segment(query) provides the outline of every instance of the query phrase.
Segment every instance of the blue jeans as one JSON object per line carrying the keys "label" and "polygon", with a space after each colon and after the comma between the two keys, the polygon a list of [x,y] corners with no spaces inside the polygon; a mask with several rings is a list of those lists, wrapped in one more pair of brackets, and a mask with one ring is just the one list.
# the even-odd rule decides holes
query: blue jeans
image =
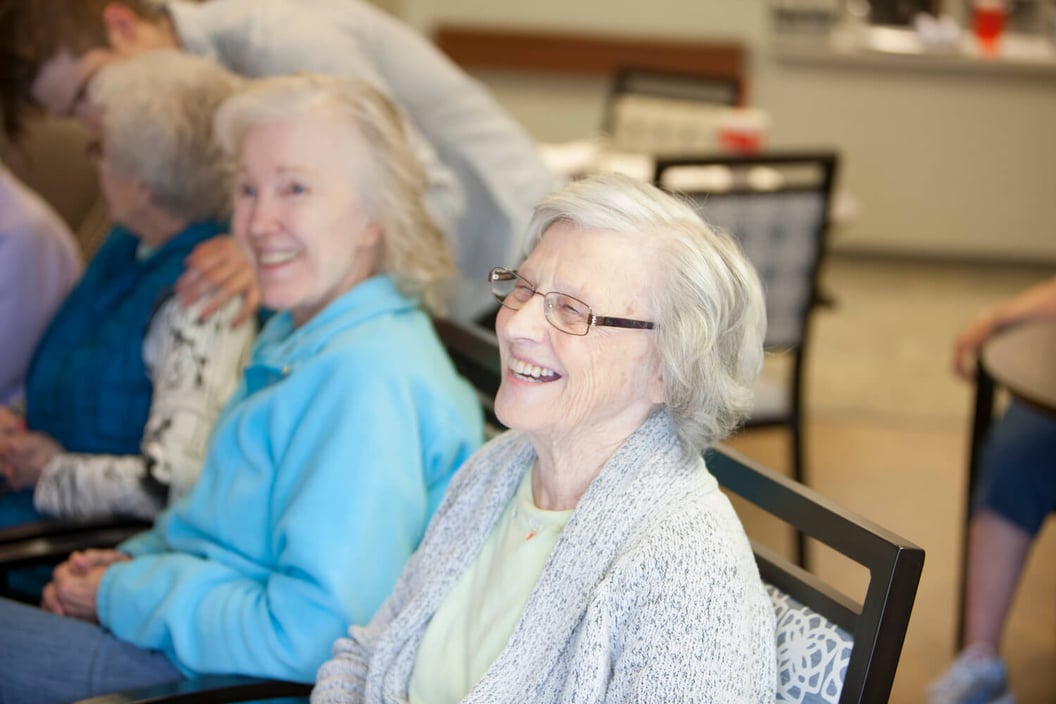
{"label": "blue jeans", "polygon": [[1056,509],[1056,416],[1014,400],[1009,405],[1004,414],[990,430],[984,444],[981,459],[981,470],[975,494],[975,509],[984,508],[990,509],[1032,536],[1037,534],[1049,513]]}
{"label": "blue jeans", "polygon": [[59,615],[0,598],[0,704],[60,704],[115,691],[176,681],[184,677],[164,654],[139,648],[119,640],[97,625]]}

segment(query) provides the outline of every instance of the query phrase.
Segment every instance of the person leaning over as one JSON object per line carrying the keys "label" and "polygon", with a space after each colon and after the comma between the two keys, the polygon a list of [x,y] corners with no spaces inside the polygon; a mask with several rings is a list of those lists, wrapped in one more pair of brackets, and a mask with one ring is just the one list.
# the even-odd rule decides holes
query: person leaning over
{"label": "person leaning over", "polygon": [[539,203],[527,232],[534,248],[518,270],[493,269],[491,288],[502,305],[496,321],[503,372],[494,410],[510,431],[486,444],[460,471],[392,594],[367,627],[355,626],[334,645],[334,658],[319,668],[312,703],[385,702],[774,702],[776,678],[775,616],[739,519],[702,460],[701,449],[726,435],[746,416],[763,357],[765,310],[758,276],[730,238],[707,227],[688,205],[631,178],[608,174],[574,183]]}
{"label": "person leaning over", "polygon": [[[241,382],[215,428],[201,478],[189,495],[165,512],[151,530],[111,550],[75,554],[59,568],[44,594],[44,611],[0,600],[0,701],[57,702],[199,674],[228,673],[309,682],[327,655],[329,644],[351,624],[365,624],[388,593],[418,543],[456,468],[481,444],[483,417],[471,385],[459,377],[436,336],[428,313],[439,313],[453,264],[440,233],[424,206],[425,177],[404,133],[398,108],[367,84],[334,77],[305,75],[260,79],[221,105],[216,129],[228,152],[238,157],[232,229],[252,261],[265,305],[276,311],[259,336]],[[51,663],[61,663],[62,678],[53,677]]]}

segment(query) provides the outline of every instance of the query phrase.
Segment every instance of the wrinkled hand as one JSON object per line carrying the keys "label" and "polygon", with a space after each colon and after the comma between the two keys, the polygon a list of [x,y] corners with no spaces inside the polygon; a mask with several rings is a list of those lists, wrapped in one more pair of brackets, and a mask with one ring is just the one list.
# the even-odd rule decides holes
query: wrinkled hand
{"label": "wrinkled hand", "polygon": [[196,246],[186,260],[187,269],[177,282],[176,289],[182,305],[189,306],[201,300],[205,302],[200,314],[202,319],[207,319],[234,297],[242,296],[242,306],[232,323],[235,328],[253,316],[260,304],[260,294],[253,269],[243,250],[232,236],[218,236],[205,241]]}
{"label": "wrinkled hand", "polygon": [[106,570],[114,563],[130,560],[130,556],[115,550],[90,550],[74,552],[67,560],[54,569],[52,582],[45,586],[41,607],[59,615],[71,617],[93,622],[98,622],[96,599],[99,585]]}
{"label": "wrinkled hand", "polygon": [[44,433],[32,432],[9,433],[0,445],[0,469],[9,485],[16,490],[30,489],[36,486],[45,467],[50,460],[64,449],[53,439]]}

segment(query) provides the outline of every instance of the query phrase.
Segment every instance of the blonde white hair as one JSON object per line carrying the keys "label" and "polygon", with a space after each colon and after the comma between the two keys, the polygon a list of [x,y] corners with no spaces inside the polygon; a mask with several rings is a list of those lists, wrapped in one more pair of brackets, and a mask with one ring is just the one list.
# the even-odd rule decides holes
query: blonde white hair
{"label": "blonde white hair", "polygon": [[349,173],[359,195],[359,206],[382,229],[382,251],[379,267],[381,272],[390,275],[404,294],[418,298],[430,313],[438,314],[444,311],[449,282],[455,271],[454,260],[438,226],[427,209],[425,197],[427,186],[426,175],[409,139],[404,117],[399,108],[376,88],[363,81],[329,75],[300,74],[264,78],[253,81],[222,105],[216,116],[216,131],[221,144],[228,154],[237,156],[246,133],[254,127],[290,121],[306,115],[325,116],[347,130],[347,136],[356,140],[365,163],[349,163]]}
{"label": "blonde white hair", "polygon": [[231,163],[213,138],[213,116],[221,102],[235,92],[243,80],[211,60],[174,50],[157,50],[104,66],[90,83],[88,98],[100,110],[107,162],[122,174],[142,180],[151,194],[154,204],[168,213],[191,222],[226,218],[230,210]]}
{"label": "blonde white hair", "polygon": [[686,450],[696,452],[730,434],[747,416],[753,404],[753,385],[761,371],[766,318],[763,290],[756,271],[730,236],[707,225],[689,204],[643,182],[618,174],[605,174],[582,179],[543,199],[536,207],[528,227],[529,247],[534,247],[554,223],[568,223],[575,230],[598,229],[638,235],[652,260],[649,267],[660,275],[646,295],[652,315],[667,407]]}

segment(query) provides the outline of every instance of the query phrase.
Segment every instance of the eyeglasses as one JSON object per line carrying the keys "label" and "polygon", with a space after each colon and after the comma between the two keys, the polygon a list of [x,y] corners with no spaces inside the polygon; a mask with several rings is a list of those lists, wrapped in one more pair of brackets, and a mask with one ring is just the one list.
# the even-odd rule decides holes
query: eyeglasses
{"label": "eyeglasses", "polygon": [[593,326],[603,326],[636,329],[654,329],[654,322],[594,315],[586,303],[566,294],[555,292],[544,293],[537,290],[535,285],[519,275],[516,271],[497,266],[490,271],[489,280],[493,295],[503,306],[512,310],[519,310],[535,295],[543,296],[544,303],[544,314],[547,321],[560,331],[581,337],[587,334]]}

